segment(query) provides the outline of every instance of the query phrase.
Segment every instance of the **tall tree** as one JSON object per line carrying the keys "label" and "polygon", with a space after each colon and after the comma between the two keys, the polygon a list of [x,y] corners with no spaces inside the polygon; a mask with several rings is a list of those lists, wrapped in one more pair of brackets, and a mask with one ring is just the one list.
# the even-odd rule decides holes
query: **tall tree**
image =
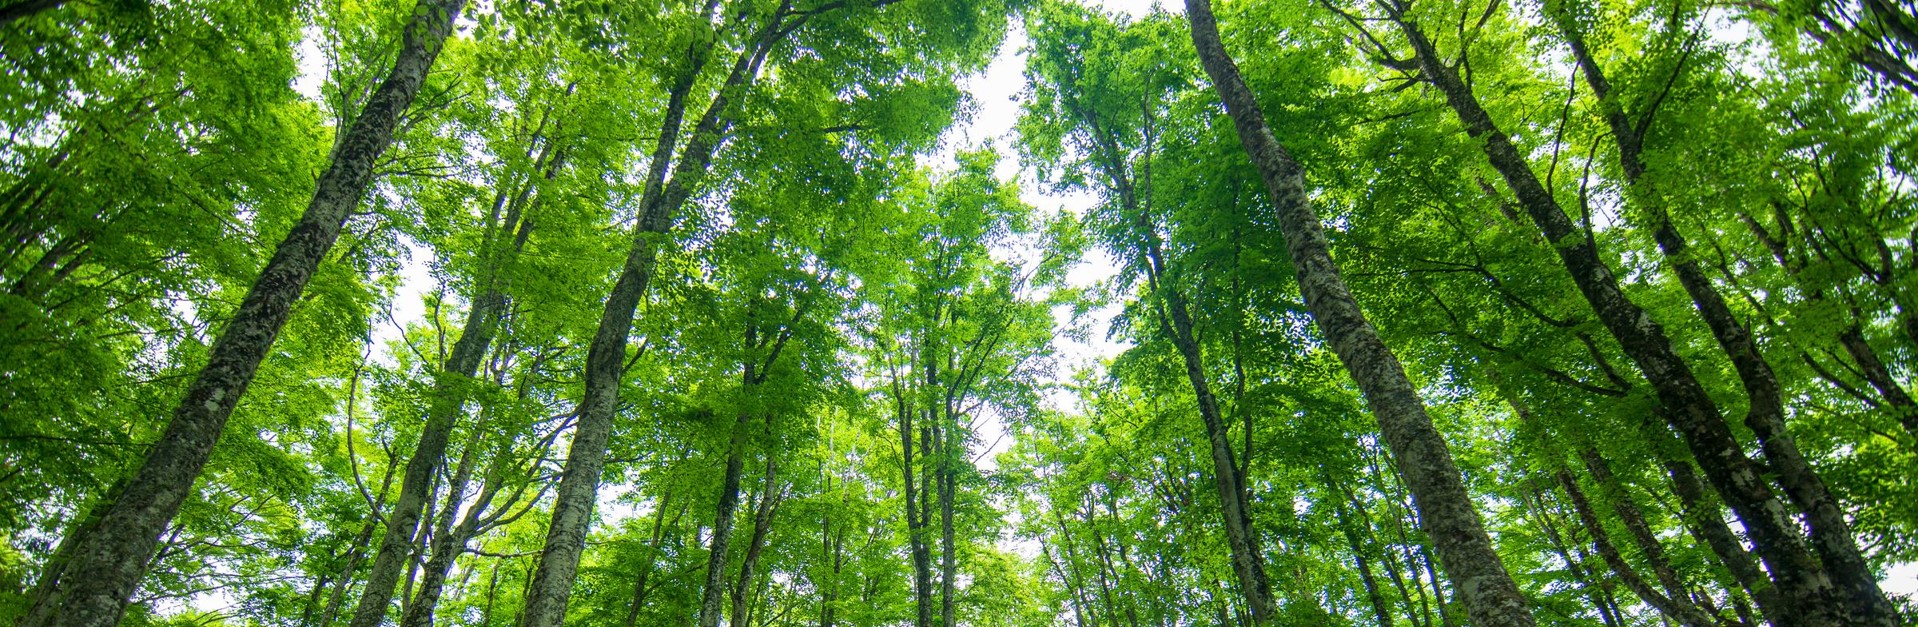
{"label": "tall tree", "polygon": [[1396,463],[1416,500],[1421,522],[1436,544],[1441,562],[1475,624],[1525,626],[1534,624],[1527,602],[1495,552],[1442,434],[1435,428],[1405,370],[1363,315],[1332,258],[1319,218],[1312,209],[1305,188],[1303,168],[1272,135],[1258,103],[1223,46],[1209,0],[1187,0],[1186,9],[1201,62],[1224,103],[1249,157],[1259,170],[1276,209],[1305,299],[1320,330],[1363,391]]}
{"label": "tall tree", "polygon": [[392,68],[338,144],[305,214],[276,250],[210,353],[207,363],[188,390],[163,435],[98,524],[75,542],[75,556],[60,572],[41,575],[52,580],[52,593],[42,602],[53,605],[48,619],[71,625],[115,625],[143,575],[162,533],[186,498],[232,413],[312,274],[337,239],[345,221],[370,185],[376,161],[389,145],[401,117],[420,90],[462,7],[462,0],[439,0],[419,2],[404,30],[403,44]]}

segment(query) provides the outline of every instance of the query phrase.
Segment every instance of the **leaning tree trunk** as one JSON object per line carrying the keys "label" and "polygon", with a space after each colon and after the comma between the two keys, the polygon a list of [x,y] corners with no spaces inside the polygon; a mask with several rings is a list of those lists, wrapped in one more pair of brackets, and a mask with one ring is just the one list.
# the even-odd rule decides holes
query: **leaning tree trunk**
{"label": "leaning tree trunk", "polygon": [[[698,616],[698,627],[716,627],[721,618],[725,579],[737,505],[746,445],[745,431],[751,419],[751,413],[741,412],[733,428],[712,530],[709,540],[710,545],[707,569]],[[750,364],[746,370],[747,386],[744,393],[751,394],[753,373]]]}
{"label": "leaning tree trunk", "polygon": [[751,601],[750,586],[756,577],[756,568],[770,532],[772,522],[781,499],[777,489],[777,463],[769,454],[764,482],[760,496],[755,508],[753,533],[748,543],[746,552],[741,561],[741,568],[732,591],[732,602],[731,625],[743,627],[749,623],[747,619]]}
{"label": "leaning tree trunk", "polygon": [[77,543],[75,557],[62,572],[42,574],[54,580],[52,619],[29,627],[62,626],[104,627],[116,624],[148,567],[159,538],[186,499],[222,433],[227,420],[253,378],[311,276],[327,254],[372,181],[374,164],[391,142],[401,114],[410,106],[450,33],[464,0],[421,0],[404,32],[402,46],[391,70],[341,140],[327,169],[321,174],[309,207],[277,248],[210,352],[208,362],[188,389],[169,424],[119,498],[110,507],[98,527]]}
{"label": "leaning tree trunk", "polygon": [[1643,207],[1653,219],[1653,238],[1722,349],[1731,360],[1749,399],[1746,422],[1758,437],[1766,457],[1788,497],[1806,516],[1812,545],[1834,581],[1849,624],[1895,627],[1902,622],[1865,562],[1838,502],[1804,457],[1786,428],[1782,391],[1772,367],[1760,351],[1755,337],[1734,313],[1689,250],[1689,243],[1677,230],[1667,211],[1645,177],[1642,130],[1647,122],[1634,126],[1613,93],[1612,88],[1577,28],[1556,11],[1554,19],[1571,48],[1574,59],[1601,106],[1615,142],[1630,200]]}
{"label": "leaning tree trunk", "polygon": [[1529,627],[1534,624],[1528,604],[1497,555],[1443,437],[1433,425],[1422,402],[1398,360],[1360,310],[1330,254],[1327,239],[1305,192],[1302,167],[1272,135],[1254,96],[1222,44],[1209,0],[1186,0],[1192,36],[1203,66],[1223,101],[1247,153],[1264,179],[1297,272],[1300,287],[1317,326],[1361,389],[1379,424],[1381,433],[1411,491],[1422,522],[1438,550],[1443,565],[1473,623],[1481,627]]}
{"label": "leaning tree trunk", "polygon": [[[483,257],[480,284],[484,290],[471,305],[457,341],[441,370],[436,374],[427,416],[417,446],[407,463],[400,492],[393,510],[386,516],[387,526],[352,619],[350,627],[376,627],[384,621],[396,587],[416,548],[411,540],[426,502],[430,498],[446,456],[451,434],[467,400],[467,389],[491,345],[508,300],[498,284],[497,270],[506,260],[505,255],[496,253],[498,234],[519,232],[513,241],[512,252],[516,253],[523,247],[528,231],[519,228],[533,182],[529,176],[521,192],[513,193],[504,187],[497,190],[487,225],[488,238],[480,253]],[[555,159],[550,142],[536,163]],[[506,213],[503,225],[500,221],[502,210]]]}
{"label": "leaning tree trunk", "polygon": [[1453,68],[1443,63],[1423,31],[1399,14],[1391,16],[1412,45],[1423,78],[1436,86],[1463,122],[1468,134],[1481,142],[1485,153],[1555,250],[1593,310],[1653,386],[1672,426],[1681,433],[1715,487],[1749,529],[1752,542],[1768,565],[1782,597],[1788,599],[1796,616],[1829,616],[1832,585],[1821,564],[1805,548],[1789,509],[1776,497],[1757,464],[1747,456],[1729,426],[1688,365],[1675,352],[1661,325],[1624,294],[1618,279],[1597,255],[1596,245],[1577,228],[1532,171],[1517,147],[1497,126]]}
{"label": "leaning tree trunk", "polygon": [[1557,481],[1569,497],[1580,522],[1592,539],[1594,549],[1623,584],[1634,594],[1668,619],[1686,627],[1715,627],[1718,623],[1715,617],[1702,611],[1686,597],[1664,594],[1657,590],[1626,562],[1614,544],[1587,497],[1570,471],[1562,468],[1556,474]]}
{"label": "leaning tree trunk", "polygon": [[604,308],[583,369],[584,391],[572,440],[556,494],[548,532],[519,622],[520,627],[557,627],[562,624],[582,554],[616,412],[627,347],[637,308],[650,282],[665,234],[673,217],[703,179],[726,128],[728,105],[756,74],[784,15],[777,15],[753,39],[754,45],[742,52],[720,90],[701,117],[673,169],[670,183],[665,176],[677,139],[687,97],[705,59],[704,47],[695,46],[694,62],[675,85],[644,190],[634,240]]}

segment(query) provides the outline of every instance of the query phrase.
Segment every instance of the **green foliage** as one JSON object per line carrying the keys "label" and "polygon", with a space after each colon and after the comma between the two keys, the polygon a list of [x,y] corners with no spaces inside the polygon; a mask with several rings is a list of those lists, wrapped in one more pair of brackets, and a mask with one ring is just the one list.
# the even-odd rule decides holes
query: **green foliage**
{"label": "green foliage", "polygon": [[[350,614],[435,393],[458,391],[462,404],[402,599],[418,603],[434,541],[449,537],[437,624],[512,625],[526,600],[582,391],[587,349],[626,253],[676,82],[690,81],[674,160],[768,17],[792,20],[713,119],[719,149],[668,230],[633,332],[600,499],[567,618],[578,625],[682,624],[698,614],[726,463],[743,467],[723,590],[729,625],[915,625],[923,580],[935,625],[950,581],[956,623],[980,626],[1249,624],[1180,333],[1189,331],[1224,418],[1283,625],[1459,625],[1466,615],[1351,378],[1315,331],[1264,188],[1196,60],[1185,18],[1164,8],[1126,17],[1065,0],[471,2],[340,243],[297,304],[135,596],[125,625],[335,625]],[[1918,212],[1912,20],[1869,1],[1710,6],[1666,0],[1416,3],[1408,7],[1641,306],[1663,326],[1751,450],[1746,389],[1652,237],[1665,213],[1780,379],[1790,432],[1848,515],[1871,567],[1905,578],[1918,557],[1918,406],[1909,398],[1918,343]],[[272,249],[294,224],[342,126],[392,65],[405,3],[73,0],[0,25],[0,561],[0,622],[27,612],[42,573],[143,455]],[[1545,624],[1621,627],[1664,620],[1593,548],[1602,533],[1644,579],[1665,564],[1725,624],[1756,624],[1751,593],[1682,506],[1671,472],[1693,456],[1662,423],[1656,398],[1438,93],[1425,87],[1375,5],[1298,0],[1219,1],[1223,35],[1278,138],[1299,161],[1351,290],[1419,387],[1503,560]],[[950,130],[985,110],[961,86],[994,59],[1019,56],[1027,83],[1009,150],[957,145]],[[478,375],[445,372],[472,310],[490,297],[505,304]],[[1058,381],[1063,348],[1098,312],[1121,349]],[[1629,183],[1605,115],[1629,112],[1644,138],[1644,177]],[[1613,90],[1601,101],[1578,76],[1566,34],[1580,33]],[[1081,214],[1033,200],[1063,193],[1096,200]],[[1596,527],[1581,521],[1569,485],[1595,503]],[[1166,313],[1175,301],[1191,313],[1183,332]],[[1634,509],[1654,541],[1635,542]]]}

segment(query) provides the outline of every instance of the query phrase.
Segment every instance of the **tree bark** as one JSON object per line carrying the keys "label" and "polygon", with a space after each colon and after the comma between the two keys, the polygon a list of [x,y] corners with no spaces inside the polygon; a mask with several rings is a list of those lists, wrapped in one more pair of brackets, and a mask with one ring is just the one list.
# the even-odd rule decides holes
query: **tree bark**
{"label": "tree bark", "polygon": [[[649,580],[657,565],[658,556],[668,527],[666,513],[671,500],[671,493],[661,495],[655,506],[655,517],[645,559],[641,564],[634,586],[633,599],[624,621],[625,627],[635,627],[650,591]],[[675,526],[687,507],[683,503],[672,519],[672,526]]]}
{"label": "tree bark", "polygon": [[755,510],[753,533],[741,562],[740,572],[732,591],[732,609],[730,625],[737,627],[745,627],[748,623],[750,607],[750,585],[755,578],[757,565],[769,534],[772,521],[782,497],[777,484],[777,461],[769,455],[762,490]]}
{"label": "tree bark", "polygon": [[31,626],[105,627],[116,624],[148,567],[159,536],[177,513],[206,463],[227,422],[311,277],[335,242],[347,219],[372,181],[374,164],[391,142],[400,117],[413,101],[451,31],[464,0],[422,0],[415,8],[393,67],[345,134],[319,181],[308,208],[274,253],[211,350],[208,362],[188,389],[165,430],[123,492],[110,507],[100,526],[77,544],[75,559],[61,573],[42,573],[54,581],[52,620]]}
{"label": "tree bark", "polygon": [[[416,449],[407,463],[399,495],[393,510],[386,515],[387,526],[350,625],[354,627],[376,627],[384,620],[402,570],[411,562],[416,546],[411,541],[437,476],[444,464],[451,435],[466,404],[468,387],[492,344],[508,300],[497,280],[497,269],[524,246],[525,237],[515,237],[511,251],[494,252],[499,245],[497,235],[518,231],[533,182],[530,175],[517,194],[503,187],[497,191],[488,221],[486,242],[480,254],[486,256],[478,283],[484,289],[472,302],[453,349],[436,376],[427,415]],[[535,170],[555,158],[550,141],[535,162]],[[549,179],[557,170],[547,168]]]}
{"label": "tree bark", "polygon": [[1687,364],[1679,358],[1661,326],[1624,294],[1617,278],[1599,257],[1594,243],[1577,228],[1537,178],[1519,151],[1486,112],[1452,67],[1445,65],[1424,32],[1398,13],[1391,16],[1412,45],[1423,79],[1436,86],[1463,122],[1468,135],[1482,142],[1485,153],[1555,250],[1593,310],[1653,386],[1672,426],[1683,435],[1713,484],[1745,524],[1783,594],[1790,598],[1794,614],[1821,617],[1830,614],[1831,580],[1806,549],[1786,506],[1778,500],[1755,462],[1747,457],[1732,431]]}
{"label": "tree bark", "polygon": [[1535,624],[1527,601],[1496,554],[1443,437],[1433,425],[1402,366],[1360,310],[1329,252],[1329,243],[1306,195],[1302,167],[1273,136],[1254,97],[1222,44],[1209,0],[1186,0],[1187,12],[1201,62],[1223,101],[1249,157],[1260,172],[1277,213],[1305,300],[1319,329],[1361,389],[1379,424],[1380,430],[1413,495],[1419,517],[1436,546],[1445,569],[1474,624],[1483,627],[1530,627]]}
{"label": "tree bark", "polygon": [[633,243],[607,300],[588,352],[584,373],[584,390],[573,437],[556,494],[548,533],[519,623],[520,627],[557,627],[562,624],[585,542],[615,416],[629,338],[638,305],[650,283],[659,251],[674,216],[703,179],[725,130],[730,127],[729,104],[754,80],[785,15],[785,6],[748,41],[754,42],[740,54],[721,88],[699,120],[673,168],[670,182],[666,175],[691,87],[705,61],[706,47],[694,43],[687,70],[673,90],[642,196]]}
{"label": "tree bark", "polygon": [[1671,597],[1659,592],[1629,565],[1613,543],[1576,479],[1569,471],[1561,469],[1555,477],[1570,498],[1580,522],[1592,539],[1594,549],[1618,578],[1635,595],[1666,617],[1686,627],[1717,627],[1717,621],[1682,597]]}
{"label": "tree bark", "polygon": [[1691,597],[1688,589],[1672,563],[1665,554],[1664,549],[1645,517],[1643,511],[1612,472],[1610,464],[1595,448],[1587,446],[1580,451],[1580,457],[1593,481],[1600,486],[1601,494],[1607,499],[1620,522],[1625,526],[1643,558],[1667,595],[1679,603]]}
{"label": "tree bark", "polygon": [[1334,503],[1339,525],[1351,551],[1371,608],[1380,627],[1389,627],[1393,625],[1392,614],[1374,576],[1370,562],[1366,556],[1361,538],[1349,516],[1343,498]]}
{"label": "tree bark", "polygon": [[1806,516],[1812,545],[1836,587],[1847,624],[1895,627],[1902,622],[1865,562],[1837,500],[1804,457],[1785,426],[1785,413],[1780,383],[1749,329],[1741,323],[1689,250],[1689,242],[1677,231],[1669,212],[1645,178],[1642,131],[1650,118],[1633,125],[1578,30],[1565,19],[1555,19],[1572,50],[1574,59],[1602,107],[1616,145],[1627,188],[1627,199],[1643,207],[1653,220],[1653,239],[1725,354],[1731,360],[1749,399],[1746,423],[1758,437],[1766,457],[1788,497]]}

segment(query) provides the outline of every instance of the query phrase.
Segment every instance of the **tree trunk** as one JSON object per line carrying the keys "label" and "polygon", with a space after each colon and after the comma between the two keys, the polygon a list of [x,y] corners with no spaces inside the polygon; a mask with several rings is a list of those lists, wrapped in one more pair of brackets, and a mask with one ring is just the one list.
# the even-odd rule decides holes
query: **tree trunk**
{"label": "tree trunk", "polygon": [[1861,326],[1855,323],[1839,336],[1840,344],[1858,365],[1859,371],[1868,383],[1878,392],[1900,424],[1913,438],[1918,438],[1918,405],[1907,391],[1893,379],[1888,369],[1864,337]]}
{"label": "tree trunk", "polygon": [[915,444],[913,418],[916,411],[906,403],[906,388],[895,375],[893,385],[901,438],[903,489],[908,531],[908,542],[913,571],[913,590],[916,610],[914,627],[931,627],[931,560],[925,537],[927,522],[921,514],[920,501],[930,497],[919,492],[915,476],[914,453]]}
{"label": "tree trunk", "polygon": [[1532,627],[1529,605],[1496,554],[1443,437],[1433,425],[1402,366],[1359,309],[1329,251],[1329,245],[1304,188],[1303,169],[1273,136],[1257,103],[1222,44],[1209,0],[1186,0],[1193,39],[1203,65],[1231,118],[1247,153],[1260,172],[1277,213],[1305,300],[1320,331],[1360,388],[1379,423],[1380,430],[1413,495],[1423,525],[1437,547],[1444,566],[1475,625],[1482,627]]}
{"label": "tree trunk", "polygon": [[[658,556],[667,529],[666,514],[671,498],[671,494],[662,494],[655,506],[655,517],[645,559],[642,563],[635,581],[633,599],[624,622],[626,627],[635,627],[650,591],[649,580],[657,565]],[[680,516],[684,513],[686,506],[682,504],[680,510],[674,515],[672,524],[676,526]]]}
{"label": "tree trunk", "polygon": [[1370,562],[1367,557],[1361,538],[1349,516],[1344,500],[1340,499],[1335,505],[1338,523],[1352,553],[1366,594],[1377,623],[1381,627],[1390,627],[1393,623],[1391,612],[1374,576]]}
{"label": "tree trunk", "polygon": [[1682,434],[1712,482],[1751,532],[1752,541],[1770,568],[1782,594],[1790,598],[1794,614],[1806,616],[1829,616],[1832,586],[1821,565],[1805,549],[1789,510],[1776,498],[1756,463],[1746,456],[1734,434],[1686,363],[1679,358],[1660,325],[1624,294],[1615,275],[1599,258],[1594,242],[1582,234],[1532,172],[1524,158],[1478,102],[1453,68],[1444,64],[1424,32],[1398,14],[1392,17],[1413,46],[1423,78],[1437,86],[1464,124],[1469,135],[1483,142],[1485,153],[1562,260],[1586,300],[1655,389],[1673,427]]}
{"label": "tree trunk", "polygon": [[1794,627],[1803,624],[1803,618],[1792,614],[1782,606],[1775,589],[1763,571],[1725,521],[1717,503],[1711,500],[1703,484],[1696,475],[1690,463],[1670,456],[1655,442],[1653,447],[1672,481],[1673,491],[1679,498],[1689,532],[1711,549],[1735,580],[1757,603],[1762,614],[1776,627]]}
{"label": "tree trunk", "polygon": [[694,44],[694,60],[673,89],[640,204],[639,218],[631,247],[605,305],[583,369],[584,392],[577,410],[579,416],[556,493],[549,530],[519,623],[520,627],[558,627],[563,621],[587,535],[608,442],[619,403],[618,394],[637,306],[645,293],[672,218],[702,181],[725,130],[730,127],[728,106],[755,77],[785,15],[783,8],[750,40],[754,44],[741,53],[721,88],[701,117],[667,180],[665,174],[676,143],[687,96],[705,60],[705,47]]}
{"label": "tree trunk", "polygon": [[[416,546],[410,539],[421,519],[421,513],[444,462],[450,438],[467,400],[467,389],[490,348],[508,301],[496,278],[497,270],[524,246],[525,237],[516,237],[511,251],[494,252],[499,245],[496,234],[518,232],[528,195],[534,185],[530,175],[517,194],[503,187],[497,191],[486,228],[487,236],[480,252],[484,258],[479,283],[484,289],[473,301],[453,349],[436,375],[427,416],[414,452],[408,461],[394,509],[386,515],[387,527],[353,617],[350,627],[376,627],[384,620],[402,569],[411,562]],[[535,164],[535,169],[554,159],[552,144],[547,142]],[[506,212],[503,225],[500,221],[502,210]],[[557,170],[548,168],[549,179]],[[455,491],[449,498],[458,499]]]}
{"label": "tree trunk", "polygon": [[[721,619],[725,577],[729,560],[729,551],[738,501],[746,444],[746,429],[751,421],[751,413],[742,411],[733,426],[711,536],[707,569],[698,616],[698,627],[716,627]],[[741,394],[750,396],[754,386],[754,367],[749,361],[744,370],[745,383]],[[747,345],[753,345],[753,332],[747,334]]]}
{"label": "tree trunk", "polygon": [[1682,597],[1670,597],[1656,590],[1628,564],[1612,542],[1587,497],[1577,483],[1576,479],[1569,471],[1561,469],[1556,476],[1558,482],[1569,496],[1579,520],[1592,539],[1594,549],[1619,579],[1635,595],[1666,617],[1686,627],[1717,627],[1716,620]]}
{"label": "tree trunk", "polygon": [[1627,197],[1653,217],[1653,238],[1725,354],[1730,358],[1749,399],[1746,422],[1758,437],[1766,457],[1788,497],[1806,516],[1813,548],[1828,571],[1839,595],[1839,607],[1850,614],[1845,623],[1894,627],[1902,623],[1897,612],[1880,589],[1863,558],[1839,504],[1799,450],[1785,426],[1785,411],[1778,379],[1749,330],[1741,323],[1689,250],[1689,243],[1678,231],[1644,175],[1642,130],[1649,119],[1634,127],[1578,31],[1565,19],[1555,19],[1572,48],[1573,56],[1603,109],[1614,139],[1627,186]]}
{"label": "tree trunk", "polygon": [[762,490],[755,511],[753,533],[742,561],[741,569],[732,592],[732,616],[730,624],[734,627],[746,627],[750,608],[750,585],[756,577],[756,568],[767,539],[773,519],[781,499],[777,483],[777,463],[769,454]]}
{"label": "tree trunk", "polygon": [[960,449],[964,439],[958,431],[959,427],[949,402],[941,425],[943,432],[938,468],[938,478],[941,544],[940,586],[941,600],[941,618],[940,627],[956,627],[956,586],[957,574],[955,521],[956,461],[965,454]]}
{"label": "tree trunk", "polygon": [[411,105],[453,27],[464,0],[422,0],[416,7],[392,69],[348,129],[317,184],[312,201],[298,223],[282,241],[211,350],[206,365],[188,389],[166,429],[120,497],[109,508],[100,526],[77,543],[75,558],[61,573],[42,573],[54,581],[52,620],[27,627],[51,626],[104,627],[116,624],[146,571],[159,537],[189,494],[235,408],[308,282],[371,183],[375,163],[391,142],[401,114]]}

